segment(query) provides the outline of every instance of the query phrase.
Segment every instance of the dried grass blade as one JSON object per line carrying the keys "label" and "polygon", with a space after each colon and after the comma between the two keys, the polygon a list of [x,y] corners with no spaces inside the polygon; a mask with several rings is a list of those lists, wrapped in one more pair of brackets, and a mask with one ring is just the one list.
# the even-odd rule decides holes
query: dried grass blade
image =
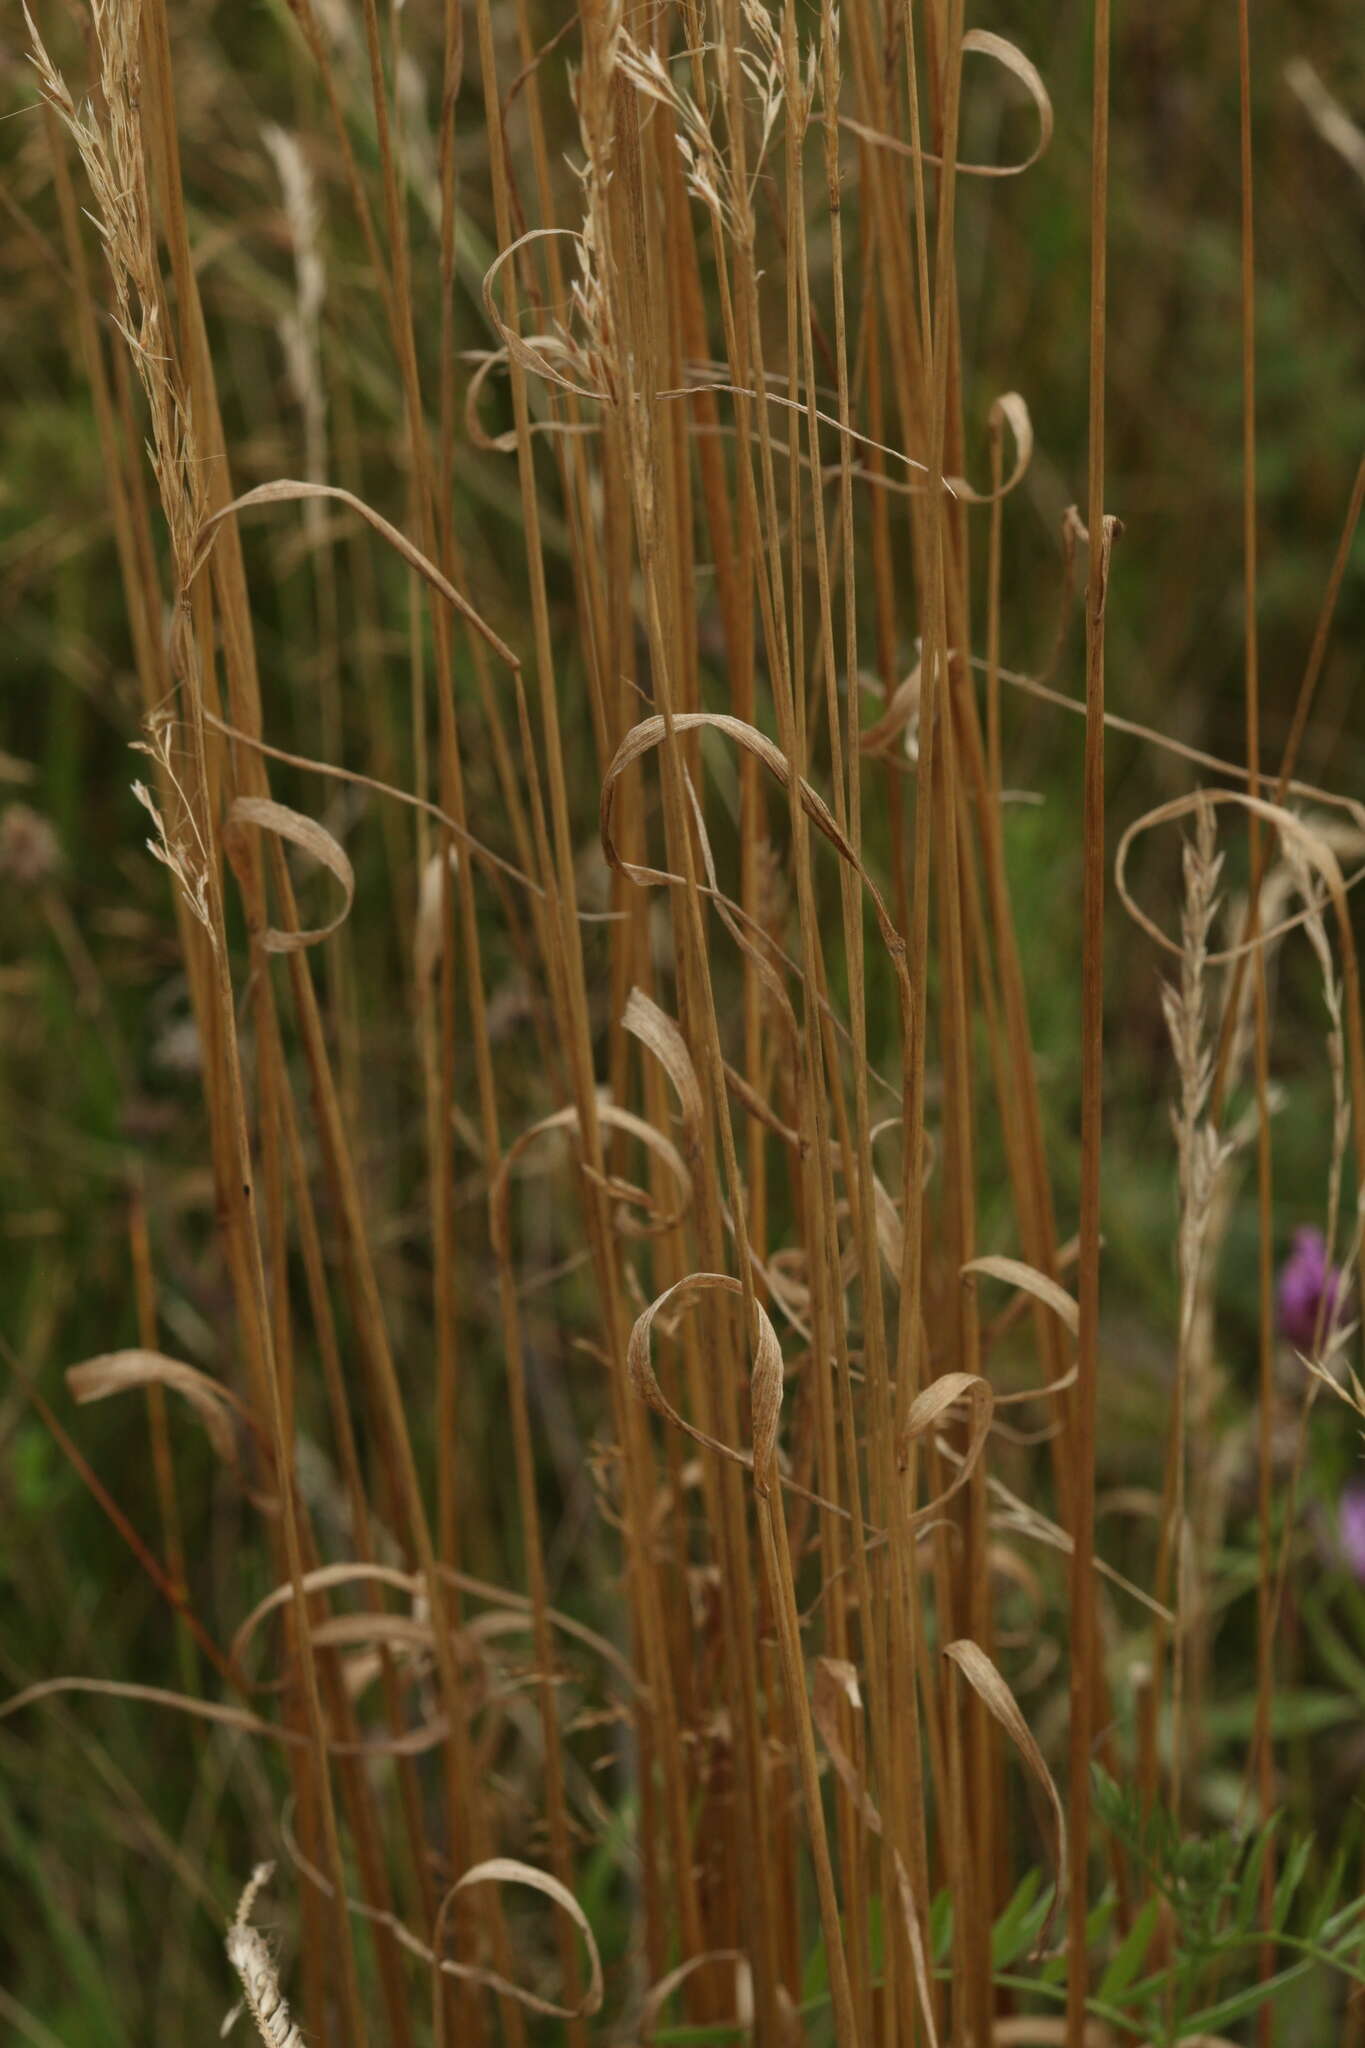
{"label": "dried grass blade", "polygon": [[[443,1899],[436,1923],[437,1938],[441,1940],[453,1900],[468,1889],[488,1884],[519,1884],[545,1895],[567,1915],[581,1935],[588,1954],[590,1978],[582,1999],[572,2007],[545,1999],[497,1973],[445,1957],[419,1939],[393,1915],[379,1913],[350,1898],[346,1901],[351,1913],[389,1927],[408,1951],[444,1976],[480,1985],[510,1998],[529,2011],[548,2018],[569,2019],[591,2016],[600,2010],[605,1990],[600,1953],[585,1911],[567,1888],[553,1876],[517,1859],[496,1856],[477,1863],[450,1887]],[[310,1872],[314,1882],[325,1883],[318,1872]]]}
{"label": "dried grass blade", "polygon": [[129,1390],[159,1385],[179,1395],[193,1409],[218,1456],[234,1467],[237,1463],[237,1444],[232,1417],[248,1422],[247,1412],[236,1394],[199,1369],[152,1350],[130,1349],[97,1356],[68,1368],[65,1375],[68,1390],[78,1405],[88,1405]]}
{"label": "dried grass blade", "polygon": [[240,877],[245,871],[245,830],[249,827],[267,831],[307,852],[332,874],[342,887],[344,899],[341,909],[326,924],[308,929],[280,929],[268,926],[256,936],[263,951],[273,954],[293,953],[317,945],[336,931],[348,916],[354,900],[355,880],[351,861],[333,835],[314,820],[271,799],[241,795],[230,804],[223,831],[223,843],[230,862]]}
{"label": "dried grass blade", "polygon": [[[973,162],[956,162],[953,175],[996,179],[1021,175],[1037,163],[1050,145],[1054,128],[1054,115],[1050,96],[1039,71],[1018,47],[994,32],[972,28],[963,35],[959,48],[963,55],[974,52],[993,58],[1024,86],[1038,113],[1039,129],[1033,150],[1024,158],[1011,164],[995,165]],[[942,165],[942,157],[893,135],[875,129],[847,115],[841,115],[840,125],[872,146],[927,164]]]}
{"label": "dried grass blade", "polygon": [[511,649],[421,549],[365,501],[341,486],[282,478],[253,488],[235,498],[205,522],[198,544],[194,573],[202,568],[213,540],[213,529],[224,519],[254,507],[294,501],[327,498],[343,503],[360,515],[416,572],[452,606],[512,670],[521,666]]}
{"label": "dried grass blade", "polygon": [[952,1407],[965,1400],[970,1408],[967,1444],[955,1476],[940,1494],[914,1512],[907,1525],[914,1529],[940,1514],[945,1503],[965,1485],[980,1458],[990,1432],[996,1400],[993,1388],[982,1376],[952,1371],[931,1381],[909,1405],[897,1443],[897,1458],[903,1471],[907,1463],[911,1446],[922,1436],[931,1431]]}
{"label": "dried grass blade", "polygon": [[1053,1854],[1056,1873],[1056,1894],[1038,1936],[1037,1949],[1042,1950],[1065,1894],[1067,1877],[1067,1826],[1060,1796],[1045,1760],[1004,1678],[980,1646],[970,1639],[960,1639],[944,1646],[943,1654],[955,1665],[1014,1743],[1030,1772],[1045,1794],[1054,1822]]}
{"label": "dried grass blade", "polygon": [[1079,1310],[1076,1301],[1059,1283],[1029,1264],[1006,1256],[983,1255],[966,1262],[962,1268],[963,1277],[976,1274],[997,1278],[1032,1296],[1054,1310],[1073,1337],[1079,1333]]}
{"label": "dried grass blade", "polygon": [[672,1302],[682,1306],[692,1295],[714,1291],[743,1296],[742,1283],[727,1275],[695,1272],[665,1290],[639,1315],[631,1331],[627,1349],[627,1370],[634,1390],[663,1417],[701,1445],[752,1471],[756,1488],[763,1496],[769,1492],[776,1461],[776,1438],[782,1387],[782,1364],[780,1346],[772,1324],[760,1302],[754,1303],[758,1334],[751,1376],[752,1451],[743,1451],[693,1426],[675,1409],[664,1394],[654,1370],[651,1355],[651,1338],[654,1321]]}

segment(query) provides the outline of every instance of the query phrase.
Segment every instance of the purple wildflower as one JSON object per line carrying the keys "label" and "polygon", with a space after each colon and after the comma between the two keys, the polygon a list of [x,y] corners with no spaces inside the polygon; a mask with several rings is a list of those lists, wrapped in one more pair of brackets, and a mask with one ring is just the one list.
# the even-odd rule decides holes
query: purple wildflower
{"label": "purple wildflower", "polygon": [[1338,1532],[1340,1546],[1345,1562],[1357,1580],[1365,1582],[1365,1481],[1352,1481],[1343,1489],[1339,1505]]}
{"label": "purple wildflower", "polygon": [[1277,1302],[1279,1333],[1298,1349],[1312,1347],[1321,1313],[1323,1329],[1329,1325],[1337,1305],[1342,1283],[1341,1271],[1329,1265],[1323,1233],[1312,1227],[1303,1227],[1294,1232],[1292,1249],[1279,1274]]}

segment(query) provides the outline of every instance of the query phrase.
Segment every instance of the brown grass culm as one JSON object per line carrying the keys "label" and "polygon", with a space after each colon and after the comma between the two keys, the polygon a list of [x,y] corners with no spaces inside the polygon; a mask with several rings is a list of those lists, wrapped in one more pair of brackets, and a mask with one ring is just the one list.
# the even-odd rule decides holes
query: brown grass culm
{"label": "brown grass culm", "polygon": [[[892,9],[692,0],[645,13],[591,0],[545,44],[526,6],[445,0],[435,135],[404,100],[403,12],[290,4],[288,34],[317,136],[264,130],[292,278],[279,324],[298,460],[241,495],[184,191],[167,0],[93,0],[86,100],[29,27],[140,687],[150,852],[167,867],[194,1022],[231,1335],[197,1367],[159,1351],[155,1225],[145,1174],[135,1182],[128,1272],[139,1346],[81,1366],[77,1400],[144,1392],[161,1555],[141,1558],[178,1621],[181,1691],[117,1682],[153,1716],[181,1708],[275,1750],[298,1959],[282,1963],[253,1924],[259,1868],[227,1937],[257,2032],[277,2044],[650,2040],[667,2025],[838,2047],[1125,2039],[1089,2019],[1088,1910],[1110,1884],[1121,1941],[1150,1890],[1090,1819],[1093,1762],[1180,1817],[1201,1757],[1220,1508],[1189,1496],[1217,1393],[1208,1295],[1243,1150],[1255,1143],[1261,1350],[1260,1654],[1253,1764],[1261,1812],[1273,1809],[1274,1628],[1287,1565],[1269,1532],[1273,1342],[1268,968],[1299,915],[1329,995],[1332,1223],[1365,1173],[1365,1063],[1350,916],[1331,834],[1288,818],[1295,766],[1360,504],[1359,482],[1277,786],[1263,757],[1256,648],[1255,313],[1247,10],[1242,4],[1247,765],[1210,764],[1250,821],[1251,900],[1222,936],[1216,806],[1196,792],[1153,821],[1193,817],[1170,1024],[1179,1215],[1172,1411],[1150,1587],[1109,1575],[1096,1549],[1105,921],[1112,891],[1105,823],[1105,603],[1124,556],[1104,483],[1109,7],[1094,6],[1088,509],[1066,532],[1086,553],[1084,775],[1075,788],[1080,1136],[1077,1216],[1050,1155],[1002,828],[1002,697],[1012,604],[1002,538],[1034,441],[1019,393],[967,417],[954,232],[963,181],[1029,169],[1052,137],[1048,92],[1028,57],[946,0]],[[380,959],[410,1060],[423,1299],[396,1301],[365,1034]],[[244,1505],[264,1599],[199,1612],[173,1448],[187,1403]],[[376,323],[404,516],[375,512],[330,356],[353,292]],[[1057,1889],[1039,1939],[1065,1952],[1065,2006],[1030,2032],[991,1962],[992,1925],[1032,1861]],[[299,529],[310,579],[312,700],[257,669],[258,604]],[[1012,164],[960,161],[965,96],[988,74],[1037,143]],[[485,562],[464,506],[493,466],[522,552]],[[1062,1639],[1053,1677],[999,1617],[1019,1589]],[[466,351],[468,267],[485,231],[479,351]],[[411,730],[400,731],[378,646],[401,648]],[[979,1227],[984,1161],[1004,1175],[1008,1222]],[[476,1572],[505,1517],[518,1585]],[[1149,1661],[1119,1674],[1107,1657],[1120,1611]],[[330,1461],[326,1512],[299,1456],[304,1427]],[[577,1528],[590,1597],[559,1600]],[[1158,1969],[1180,1931],[1158,1921],[1141,1964]],[[930,1904],[947,1894],[953,1930],[937,1962]],[[589,1893],[617,1927],[605,1973]]]}

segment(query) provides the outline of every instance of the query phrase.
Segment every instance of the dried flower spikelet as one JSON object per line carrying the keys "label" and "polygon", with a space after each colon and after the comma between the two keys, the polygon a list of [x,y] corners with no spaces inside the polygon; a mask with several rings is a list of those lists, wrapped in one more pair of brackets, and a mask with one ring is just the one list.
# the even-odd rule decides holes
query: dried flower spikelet
{"label": "dried flower spikelet", "polygon": [[[1327,1211],[1330,1234],[1336,1231],[1351,1112],[1346,1076],[1346,1044],[1343,1007],[1344,994],[1324,919],[1325,886],[1309,861],[1306,849],[1295,835],[1284,836],[1284,863],[1304,906],[1305,932],[1320,968],[1328,1024],[1326,1040],[1333,1104],[1332,1145],[1329,1166]],[[1314,837],[1321,837],[1313,826]]]}
{"label": "dried flower spikelet", "polygon": [[274,164],[280,183],[285,216],[295,257],[300,320],[305,326],[316,322],[324,303],[326,278],[321,249],[319,208],[314,180],[297,138],[274,123],[265,123],[261,136]]}
{"label": "dried flower spikelet", "polygon": [[1212,1075],[1212,1051],[1206,1042],[1204,974],[1212,925],[1218,908],[1217,892],[1223,857],[1214,853],[1216,829],[1212,805],[1200,802],[1194,838],[1185,842],[1182,858],[1185,890],[1182,917],[1181,981],[1179,990],[1167,984],[1163,989],[1163,1007],[1175,1054],[1181,1085],[1180,1116],[1187,1130],[1192,1130],[1204,1107]]}
{"label": "dried flower spikelet", "polygon": [[[294,307],[280,316],[278,328],[291,389],[304,417],[307,471],[311,480],[322,480],[325,465],[326,389],[320,362],[320,321],[326,293],[326,273],[321,250],[321,221],[315,181],[297,138],[273,123],[265,123],[261,136],[279,177],[284,215],[295,259],[296,299]],[[324,523],[321,500],[306,500],[305,514],[314,531]]]}
{"label": "dried flower spikelet", "polygon": [[260,2038],[273,2048],[304,2048],[303,2034],[291,2020],[280,1985],[277,1967],[265,1940],[248,1922],[258,1894],[273,1876],[274,1864],[258,1864],[242,1894],[235,1918],[226,1935],[226,1951],[242,1986],[245,2007],[253,2019]]}
{"label": "dried flower spikelet", "polygon": [[1182,1344],[1188,1337],[1195,1313],[1198,1277],[1220,1172],[1231,1156],[1235,1144],[1203,1120],[1212,1079],[1214,1055],[1208,1031],[1205,974],[1211,932],[1217,912],[1222,856],[1215,853],[1216,825],[1212,805],[1202,800],[1197,807],[1195,835],[1183,848],[1184,895],[1180,986],[1163,985],[1162,1005],[1178,1069],[1180,1094],[1171,1116],[1177,1143],[1180,1198],[1177,1258],[1180,1279]]}
{"label": "dried flower spikelet", "polygon": [[[425,864],[421,878],[414,938],[414,965],[419,986],[425,986],[435,968],[440,957],[445,936],[443,921],[444,891],[441,854],[431,855]],[[453,876],[458,872],[458,851],[453,845],[448,851],[449,872]]]}
{"label": "dried flower spikelet", "polygon": [[898,698],[904,693],[906,712],[903,739],[903,749],[906,760],[911,766],[918,766],[920,754],[920,722],[922,691],[922,662],[918,661],[904,679],[897,693]]}
{"label": "dried flower spikelet", "polygon": [[[913,665],[886,700],[880,716],[862,730],[859,741],[861,751],[870,755],[885,755],[899,736],[906,761],[913,767],[918,765],[920,749],[920,725],[922,696],[923,652],[921,648]],[[881,684],[860,674],[856,679],[858,687],[880,695]]]}
{"label": "dried flower spikelet", "polygon": [[786,102],[798,130],[805,127],[810,107],[798,61],[796,76],[790,75],[786,49],[774,19],[759,0],[742,0],[743,16],[753,42],[740,50],[740,66],[756,96],[759,125],[759,137],[753,169],[755,179],[766,155],[779,113]]}
{"label": "dried flower spikelet", "polygon": [[90,100],[78,107],[25,8],[31,55],[42,95],[70,133],[79,151],[94,201],[93,219],[101,237],[115,295],[114,323],[126,341],[147,399],[151,432],[149,451],[169,532],[178,588],[183,590],[190,580],[208,501],[204,469],[196,443],[188,396],[171,353],[162,318],[162,291],[148,189],[141,117],[140,0],[92,0],[91,12],[98,66],[101,113]]}
{"label": "dried flower spikelet", "polygon": [[625,32],[619,42],[619,68],[638,93],[671,111],[675,125],[674,139],[682,161],[686,187],[735,240],[744,240],[750,223],[746,192],[733,180],[725,151],[716,146],[709,112],[679,83],[655,49],[639,45]]}
{"label": "dried flower spikelet", "polygon": [[48,820],[27,804],[14,801],[0,815],[0,878],[24,890],[37,890],[56,879],[62,868],[62,852],[56,831]]}
{"label": "dried flower spikelet", "polygon": [[248,1926],[233,1926],[228,1932],[226,1943],[228,1956],[242,1984],[246,2008],[255,2022],[259,2036],[273,2048],[304,2048],[303,2036],[291,2018],[280,1988],[276,1967],[265,1942],[255,1929]]}
{"label": "dried flower spikelet", "polygon": [[175,877],[188,908],[216,943],[216,935],[211,911],[209,853],[191,804],[174,768],[170,720],[154,718],[148,722],[148,741],[132,742],[133,750],[146,754],[160,765],[166,784],[175,793],[187,831],[169,825],[155,798],[140,780],[132,784],[132,795],[151,818],[156,834],[145,841],[148,850]]}

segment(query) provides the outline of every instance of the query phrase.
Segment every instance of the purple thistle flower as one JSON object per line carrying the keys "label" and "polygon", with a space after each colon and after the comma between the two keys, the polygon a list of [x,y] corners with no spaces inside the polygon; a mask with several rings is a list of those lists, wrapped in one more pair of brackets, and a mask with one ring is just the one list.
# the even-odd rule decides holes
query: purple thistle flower
{"label": "purple thistle flower", "polygon": [[1352,1481],[1343,1490],[1340,1501],[1338,1519],[1338,1537],[1344,1560],[1356,1579],[1365,1583],[1365,1481]]}
{"label": "purple thistle flower", "polygon": [[1302,1227],[1294,1232],[1292,1250],[1280,1270],[1277,1294],[1278,1326],[1281,1335],[1300,1350],[1312,1347],[1321,1312],[1322,1326],[1326,1330],[1337,1306],[1342,1284],[1341,1270],[1329,1265],[1324,1237],[1315,1227]]}

